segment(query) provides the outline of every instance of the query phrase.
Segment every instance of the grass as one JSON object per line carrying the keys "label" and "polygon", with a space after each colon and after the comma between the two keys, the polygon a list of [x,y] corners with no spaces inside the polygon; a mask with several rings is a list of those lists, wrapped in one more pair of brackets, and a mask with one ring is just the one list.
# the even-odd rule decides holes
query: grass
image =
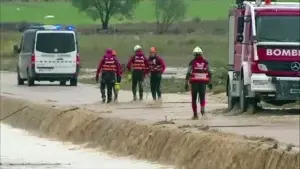
{"label": "grass", "polygon": [[[31,2],[27,3],[15,2],[9,3],[1,3],[1,22],[13,22],[28,21],[41,23],[54,24],[60,23],[61,24],[72,24],[79,25],[100,23],[99,21],[95,22],[86,16],[86,14],[78,12],[78,9],[73,7],[70,2]],[[201,18],[203,20],[213,20],[226,19],[228,15],[228,11],[229,7],[235,3],[235,0],[185,0],[187,4],[188,9],[186,15],[186,19],[191,19],[197,17]],[[119,20],[120,17],[116,18],[112,18],[112,23],[137,22],[145,21],[150,22],[155,20],[153,1],[145,0],[138,5],[134,11],[134,16],[133,20]],[[54,15],[56,19],[43,19],[47,15]],[[280,0],[283,1],[291,1],[298,2],[298,0]]]}
{"label": "grass", "polygon": [[[98,62],[100,57],[108,47],[116,49],[119,57],[122,63],[126,63],[129,56],[133,54],[132,49],[134,45],[139,44],[143,46],[146,53],[150,46],[156,46],[160,55],[166,60],[167,66],[187,66],[188,62],[192,59],[192,51],[195,46],[199,45],[204,51],[206,58],[215,70],[213,77],[213,82],[214,88],[212,92],[217,93],[224,92],[227,73],[226,67],[228,54],[227,31],[227,23],[226,21],[230,4],[234,4],[235,0],[187,0],[188,9],[185,20],[192,20],[192,21],[179,23],[173,27],[176,33],[171,35],[155,35],[149,32],[155,31],[155,24],[148,23],[155,21],[154,12],[154,8],[151,1],[144,1],[138,5],[134,12],[135,19],[131,20],[121,20],[117,18],[112,18],[111,24],[120,23],[128,23],[126,24],[120,24],[114,28],[121,30],[122,34],[111,35],[103,34],[92,34],[88,35],[88,31],[83,34],[79,34],[79,41],[82,64],[83,68],[96,68]],[[18,22],[22,21],[43,23],[50,24],[68,24],[86,26],[90,27],[92,24],[101,23],[98,21],[94,22],[83,13],[79,13],[77,9],[67,2],[34,2],[26,3],[14,2],[12,3],[1,3],[0,16],[1,22]],[[21,34],[14,32],[1,32],[0,48],[1,70],[16,71],[16,57],[12,52],[12,48],[14,44],[19,44]],[[183,92],[184,80],[174,79],[163,79],[162,84],[162,92],[169,93]],[[121,88],[130,90],[131,86],[130,82],[124,80]],[[82,79],[80,81],[84,83],[95,83],[94,78]],[[44,19],[44,15],[54,15],[56,19]],[[283,1],[293,1],[297,2],[299,0],[280,0]]]}
{"label": "grass", "polygon": [[[11,3],[1,3],[1,22],[11,22],[28,21],[42,23],[53,24],[57,23],[64,24],[73,24],[77,25],[88,24],[94,24],[94,21],[87,17],[85,13],[79,13],[78,9],[73,7],[70,2],[34,2],[26,3],[15,2]],[[202,19],[207,20],[222,19],[226,18],[229,6],[234,3],[234,0],[186,0],[188,8],[186,15],[186,19],[190,19],[192,18],[199,17]],[[120,17],[112,19],[112,23],[125,22],[138,22],[145,21],[150,22],[155,20],[154,6],[152,1],[143,1],[135,8],[134,12],[134,16],[133,20],[125,20],[120,21]],[[43,19],[47,15],[53,15],[56,17],[53,19]],[[217,12],[210,12],[212,8]]]}
{"label": "grass", "polygon": [[[162,79],[161,90],[164,93],[181,93],[186,92],[184,88],[185,83],[184,79]],[[224,85],[216,85],[218,86],[214,86],[212,90],[209,92],[212,92],[214,94],[218,94],[223,92],[226,90],[226,86]],[[124,90],[131,90],[131,82],[124,78],[121,84],[121,89]],[[82,83],[91,84],[97,84],[95,80],[95,78],[89,78],[85,79],[82,79],[78,80]],[[145,92],[149,92],[150,90],[149,85],[149,81],[145,80],[145,89],[144,87]]]}
{"label": "grass", "polygon": [[[226,68],[227,60],[227,46],[226,35],[220,36],[217,35],[201,36],[195,33],[194,34],[182,35],[140,35],[139,37],[132,35],[120,35],[114,37],[110,35],[79,35],[79,41],[82,64],[82,68],[96,68],[96,67],[101,56],[103,55],[106,48],[111,47],[117,50],[120,59],[122,63],[126,63],[128,58],[133,54],[133,46],[136,44],[141,44],[145,49],[146,54],[150,46],[157,46],[160,55],[166,60],[167,66],[171,67],[174,66],[186,66],[193,57],[192,52],[193,48],[197,45],[201,46],[211,65],[215,69],[213,83],[217,91],[225,87],[217,87],[224,85],[227,72]],[[0,45],[1,43],[1,52],[0,54],[2,62],[1,69],[8,70],[15,70],[16,63],[14,54],[12,52],[12,48],[14,44],[19,44],[21,34],[14,32],[3,32],[1,38]],[[162,81],[163,90],[170,92],[183,92],[184,80],[168,79]],[[81,80],[86,83],[94,83],[94,79]],[[130,84],[124,83],[123,88],[128,89],[130,88]]]}
{"label": "grass", "polygon": [[[185,82],[185,80],[172,78],[173,79],[162,79],[162,82],[161,89],[163,93],[181,93],[186,92],[184,88]],[[212,92],[214,94],[218,94],[224,92],[226,87],[224,86],[226,85],[216,85],[218,86],[214,86],[212,90],[208,92]],[[124,90],[131,90],[131,81],[128,81],[125,76],[122,81],[121,85],[121,89]],[[96,83],[95,78],[84,78],[86,79],[82,79],[78,80],[82,83],[91,84],[97,84],[97,81]],[[150,92],[150,90],[149,79],[145,79],[144,86],[145,84],[145,89],[144,87],[145,92]]]}
{"label": "grass", "polygon": [[[109,35],[79,35],[79,43],[82,62],[82,66],[86,68],[92,68],[96,67],[101,55],[103,55],[106,48],[113,48],[117,50],[118,56],[122,63],[126,63],[128,59],[133,53],[133,49],[134,45],[139,44],[144,48],[145,54],[148,54],[148,49],[152,46],[156,46],[160,55],[165,59],[168,66],[187,66],[188,62],[193,58],[192,51],[198,44],[203,49],[206,59],[210,61],[212,66],[219,68],[226,65],[227,57],[227,37],[214,35],[206,36],[202,36],[195,34],[190,34],[188,35],[139,35],[141,36],[133,35],[119,35],[115,36]],[[3,32],[2,35],[1,42],[2,46],[1,55],[11,55],[13,44],[19,44],[21,34],[13,32]]]}
{"label": "grass", "polygon": [[[234,0],[186,0],[188,5],[186,20],[193,20],[195,21],[181,23],[175,26],[175,30],[187,30],[188,33],[178,33],[175,35],[156,35],[149,33],[155,30],[155,25],[147,24],[144,22],[150,22],[155,20],[153,6],[150,1],[144,1],[135,8],[135,18],[132,20],[125,20],[121,21],[114,17],[111,23],[132,23],[130,24],[122,24],[116,27],[121,30],[130,30],[129,32],[117,35],[95,34],[90,35],[84,34],[79,34],[79,41],[82,64],[83,68],[95,68],[100,58],[103,54],[106,48],[110,47],[116,49],[119,57],[122,63],[126,63],[129,56],[133,54],[132,47],[138,43],[144,47],[146,55],[150,46],[156,46],[161,56],[166,60],[167,66],[187,66],[188,62],[192,59],[192,49],[198,45],[204,50],[206,58],[215,69],[213,81],[214,87],[214,92],[217,93],[224,91],[224,86],[227,72],[226,68],[227,62],[227,24],[224,20],[227,16],[229,6],[234,3]],[[67,2],[52,2],[50,3],[44,2],[16,3],[1,3],[1,22],[18,22],[22,21],[33,22],[41,22],[49,24],[57,23],[79,25],[89,25],[95,23],[83,13],[79,13],[77,9]],[[13,32],[2,32],[1,39],[1,47],[0,56],[2,61],[1,66],[1,70],[15,70],[16,58],[12,52],[12,46],[19,43],[21,34]],[[163,79],[162,84],[162,90],[165,92],[183,92],[184,80],[172,79]],[[130,89],[130,82],[123,82],[122,89]],[[54,15],[55,19],[43,20],[44,15]],[[89,83],[95,83],[93,79],[84,79],[80,82]],[[212,8],[216,12],[210,12]],[[138,35],[133,32],[138,31]],[[142,21],[144,23],[136,23]],[[17,8],[21,9],[18,12]],[[213,22],[207,20],[214,20]]]}
{"label": "grass", "polygon": [[[184,88],[184,84],[185,84],[183,79],[162,79],[162,82],[161,89],[163,93],[180,93],[185,92]],[[125,76],[125,78],[123,78],[121,85],[121,89],[124,90],[131,90],[131,81],[128,81]],[[78,80],[82,83],[91,84],[96,84],[95,78],[86,78],[88,79],[84,79]],[[150,91],[149,84],[149,79],[145,80],[145,86],[144,88],[145,92],[149,92]]]}

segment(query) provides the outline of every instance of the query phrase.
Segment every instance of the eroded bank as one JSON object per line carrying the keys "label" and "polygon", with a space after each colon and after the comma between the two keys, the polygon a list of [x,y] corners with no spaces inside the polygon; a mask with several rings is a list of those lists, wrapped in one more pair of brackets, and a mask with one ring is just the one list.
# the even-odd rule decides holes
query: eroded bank
{"label": "eroded bank", "polygon": [[298,169],[300,166],[300,161],[299,152],[282,150],[270,143],[257,140],[248,140],[241,136],[212,131],[204,131],[196,133],[182,131],[175,128],[170,128],[165,126],[145,125],[131,121],[115,118],[101,117],[101,113],[95,113],[86,109],[78,107],[35,104],[31,102],[5,97],[1,97],[1,119],[14,127],[26,129],[44,136],[64,140],[71,141],[75,143],[91,143],[92,146],[100,146],[105,149],[123,155],[133,155],[136,157],[175,165],[180,168],[191,169],[267,169]]}

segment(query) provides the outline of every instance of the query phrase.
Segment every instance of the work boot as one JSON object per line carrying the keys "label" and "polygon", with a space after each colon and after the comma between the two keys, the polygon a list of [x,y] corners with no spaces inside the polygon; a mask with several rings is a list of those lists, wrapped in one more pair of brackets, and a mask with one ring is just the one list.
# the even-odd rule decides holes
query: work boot
{"label": "work boot", "polygon": [[192,120],[198,120],[199,118],[197,113],[194,113],[193,118],[192,116]]}
{"label": "work boot", "polygon": [[142,101],[143,99],[143,94],[140,94],[139,96],[139,100]]}
{"label": "work boot", "polygon": [[159,104],[162,104],[162,98],[160,97],[159,96],[157,101],[155,101]]}
{"label": "work boot", "polygon": [[114,102],[117,102],[118,100],[118,95],[115,95],[114,100]]}
{"label": "work boot", "polygon": [[107,103],[111,103],[112,99],[110,97],[107,101]]}
{"label": "work boot", "polygon": [[201,107],[201,111],[202,117],[205,113],[205,111],[204,107]]}
{"label": "work boot", "polygon": [[137,97],[135,95],[133,98],[133,101],[136,101],[137,99]]}

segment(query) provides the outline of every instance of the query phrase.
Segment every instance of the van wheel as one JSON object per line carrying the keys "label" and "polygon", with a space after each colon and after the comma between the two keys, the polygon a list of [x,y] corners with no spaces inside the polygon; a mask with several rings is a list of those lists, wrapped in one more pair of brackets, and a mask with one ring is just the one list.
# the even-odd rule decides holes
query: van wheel
{"label": "van wheel", "polygon": [[17,81],[18,85],[24,85],[24,81],[20,76],[19,71],[17,74]]}
{"label": "van wheel", "polygon": [[66,84],[66,81],[60,81],[60,85],[63,86],[67,85]]}
{"label": "van wheel", "polygon": [[34,81],[35,83],[34,79],[33,79],[29,77],[27,83],[28,86],[34,86]]}
{"label": "van wheel", "polygon": [[34,86],[34,82],[35,82],[33,78],[31,77],[30,76],[28,70],[27,71],[27,86]]}
{"label": "van wheel", "polygon": [[73,86],[77,86],[78,81],[77,78],[76,76],[76,78],[72,78],[70,81],[70,85]]}
{"label": "van wheel", "polygon": [[251,114],[255,114],[257,112],[258,108],[258,100],[255,98],[249,98],[248,101],[249,103],[248,104],[247,113]]}
{"label": "van wheel", "polygon": [[247,110],[248,106],[248,101],[245,95],[246,93],[246,88],[244,84],[244,79],[241,79],[240,82],[240,109],[241,113],[243,113]]}

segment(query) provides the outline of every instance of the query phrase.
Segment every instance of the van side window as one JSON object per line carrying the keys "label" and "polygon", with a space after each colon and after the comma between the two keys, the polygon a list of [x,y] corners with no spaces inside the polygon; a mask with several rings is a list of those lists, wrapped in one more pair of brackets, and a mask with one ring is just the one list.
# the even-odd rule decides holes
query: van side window
{"label": "van side window", "polygon": [[33,48],[32,46],[33,44],[33,40],[32,33],[29,33],[25,35],[24,38],[24,42],[23,46],[24,44],[23,52],[26,53],[31,53]]}

